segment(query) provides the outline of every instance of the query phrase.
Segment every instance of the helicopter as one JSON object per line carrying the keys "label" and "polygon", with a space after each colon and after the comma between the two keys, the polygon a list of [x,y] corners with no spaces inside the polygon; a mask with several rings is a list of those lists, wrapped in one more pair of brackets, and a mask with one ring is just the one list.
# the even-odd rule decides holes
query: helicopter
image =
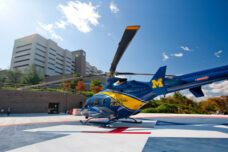
{"label": "helicopter", "polygon": [[[116,68],[120,60],[127,48],[130,43],[141,26],[137,25],[135,26],[127,26],[120,41],[109,71],[108,73],[97,75],[96,76],[104,76],[108,77],[107,82],[102,91],[88,98],[81,110],[81,114],[88,120],[84,121],[81,121],[81,123],[86,124],[92,119],[101,118],[106,118],[109,120],[104,124],[107,125],[117,121],[121,121],[121,119],[134,119],[133,123],[140,123],[143,121],[138,121],[130,116],[135,115],[141,112],[141,107],[148,103],[149,101],[158,96],[182,90],[187,89],[196,97],[200,97],[204,96],[201,86],[212,83],[217,81],[228,80],[228,65],[224,66],[201,71],[183,75],[178,76],[174,75],[166,75],[166,66],[160,67],[155,74],[141,73],[120,72],[116,72]],[[152,77],[149,82],[144,82],[133,80],[128,80],[125,78],[116,77],[119,75],[151,75]],[[88,77],[94,76],[95,75],[88,75],[86,76],[82,76],[78,78],[70,78],[61,80],[23,87],[22,89],[32,88],[35,87],[39,87],[56,83],[60,83],[66,81],[81,79]]]}

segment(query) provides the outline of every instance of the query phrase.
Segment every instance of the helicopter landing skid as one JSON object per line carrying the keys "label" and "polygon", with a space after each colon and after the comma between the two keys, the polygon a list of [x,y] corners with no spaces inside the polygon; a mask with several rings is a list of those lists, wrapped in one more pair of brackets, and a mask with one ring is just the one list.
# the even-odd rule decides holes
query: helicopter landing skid
{"label": "helicopter landing skid", "polygon": [[122,120],[118,120],[121,122],[126,123],[142,123],[142,121],[137,121],[136,119],[132,118],[127,118],[130,119],[135,120],[133,121]]}
{"label": "helicopter landing skid", "polygon": [[80,120],[80,123],[84,124],[82,125],[87,125],[87,124],[89,121],[90,120],[94,118],[90,118],[85,121]]}
{"label": "helicopter landing skid", "polygon": [[137,121],[137,120],[133,118],[129,118],[127,119],[131,119],[135,121],[122,120],[118,119],[110,119],[106,122],[98,121],[91,121],[93,122],[89,121],[94,118],[90,118],[85,121],[80,120],[80,121],[83,125],[87,125],[91,124],[90,125],[94,124],[107,128],[111,127],[114,123],[122,122],[123,123],[139,124],[143,122],[141,121]]}

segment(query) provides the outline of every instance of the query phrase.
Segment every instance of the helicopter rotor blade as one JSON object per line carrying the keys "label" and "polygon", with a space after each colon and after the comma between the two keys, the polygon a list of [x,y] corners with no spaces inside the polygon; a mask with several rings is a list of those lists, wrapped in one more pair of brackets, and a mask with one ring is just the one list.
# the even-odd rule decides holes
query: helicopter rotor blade
{"label": "helicopter rotor blade", "polygon": [[73,80],[78,80],[91,77],[98,76],[106,76],[106,74],[100,74],[98,75],[90,75],[78,77],[75,77],[63,79],[53,81],[41,83],[40,84],[30,85],[19,88],[16,90],[22,90],[32,88],[36,88],[46,86],[48,85],[60,83]]}
{"label": "helicopter rotor blade", "polygon": [[[156,74],[144,73],[138,73],[124,72],[116,72],[115,75],[144,75],[153,76]],[[171,76],[172,77],[177,75],[165,75],[167,76]]]}
{"label": "helicopter rotor blade", "polygon": [[131,41],[140,27],[140,26],[136,25],[138,26],[127,26],[120,42],[113,60],[111,65],[110,70],[109,77],[113,77],[114,76],[117,65],[121,58],[128,46]]}

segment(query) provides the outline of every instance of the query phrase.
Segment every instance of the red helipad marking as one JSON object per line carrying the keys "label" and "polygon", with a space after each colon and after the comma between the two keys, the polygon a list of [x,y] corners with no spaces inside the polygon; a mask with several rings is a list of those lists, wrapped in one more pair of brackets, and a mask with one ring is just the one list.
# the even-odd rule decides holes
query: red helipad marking
{"label": "red helipad marking", "polygon": [[111,132],[110,130],[110,133],[117,133],[122,132],[128,129],[128,127],[120,127],[115,129],[114,128]]}
{"label": "red helipad marking", "polygon": [[98,133],[113,134],[151,134],[151,132],[122,132],[128,129],[130,127],[120,127],[115,129],[114,129],[108,132],[96,131],[83,131],[83,133]]}
{"label": "red helipad marking", "polygon": [[190,118],[215,118],[228,119],[228,117],[226,116],[210,116],[204,115],[200,116],[196,116],[192,115],[194,116],[189,115],[183,116],[179,115],[181,116],[176,115],[170,116],[165,115],[163,116],[150,116],[136,117],[133,118],[137,118],[173,118],[171,117],[176,118],[187,118],[185,117]]}

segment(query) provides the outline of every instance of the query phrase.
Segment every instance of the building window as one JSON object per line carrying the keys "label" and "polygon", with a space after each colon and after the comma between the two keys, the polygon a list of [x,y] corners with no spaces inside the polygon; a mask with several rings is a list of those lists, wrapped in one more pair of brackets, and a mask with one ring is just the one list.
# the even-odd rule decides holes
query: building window
{"label": "building window", "polygon": [[35,53],[36,55],[45,59],[46,57],[41,55],[37,53]]}
{"label": "building window", "polygon": [[59,74],[63,74],[63,73],[56,71],[55,72]]}
{"label": "building window", "polygon": [[55,61],[55,59],[49,57],[50,60]]}
{"label": "building window", "polygon": [[71,62],[69,61],[65,61],[69,64],[71,64]]}
{"label": "building window", "polygon": [[37,67],[43,68],[45,67],[37,64],[35,64]]}
{"label": "building window", "polygon": [[50,52],[49,53],[50,55],[55,56],[56,56],[56,55]]}
{"label": "building window", "polygon": [[39,43],[36,43],[37,45],[45,49],[48,48],[43,45]]}
{"label": "building window", "polygon": [[63,69],[59,67],[56,66],[56,68],[62,71]]}
{"label": "building window", "polygon": [[38,50],[43,53],[46,54],[46,52],[38,48],[35,49]]}
{"label": "building window", "polygon": [[54,63],[48,62],[48,64],[55,65]]}
{"label": "building window", "polygon": [[29,61],[29,59],[22,59],[24,60],[20,60],[13,62],[15,63],[24,62],[25,61]]}
{"label": "building window", "polygon": [[55,52],[57,51],[51,48],[49,49]]}
{"label": "building window", "polygon": [[45,61],[40,60],[36,58],[34,59],[37,61],[43,63],[45,63]]}
{"label": "building window", "polygon": [[30,44],[26,44],[21,46],[17,46],[16,48],[19,48],[31,45],[33,43],[28,43]]}
{"label": "building window", "polygon": [[56,59],[62,62],[65,61],[57,57]]}
{"label": "building window", "polygon": [[57,55],[63,58],[64,58],[64,56],[58,53],[57,54]]}
{"label": "building window", "polygon": [[58,62],[55,63],[62,66],[64,66],[64,65]]}
{"label": "building window", "polygon": [[23,64],[25,65],[15,66],[13,67],[16,68],[25,67],[29,65],[30,64]]}
{"label": "building window", "polygon": [[30,50],[32,48],[29,48],[27,49],[16,51],[16,53],[24,52]]}
{"label": "building window", "polygon": [[50,67],[47,68],[54,71],[54,69]]}
{"label": "building window", "polygon": [[18,58],[28,56],[31,54],[29,53],[26,54],[18,56],[13,57],[15,58]]}

